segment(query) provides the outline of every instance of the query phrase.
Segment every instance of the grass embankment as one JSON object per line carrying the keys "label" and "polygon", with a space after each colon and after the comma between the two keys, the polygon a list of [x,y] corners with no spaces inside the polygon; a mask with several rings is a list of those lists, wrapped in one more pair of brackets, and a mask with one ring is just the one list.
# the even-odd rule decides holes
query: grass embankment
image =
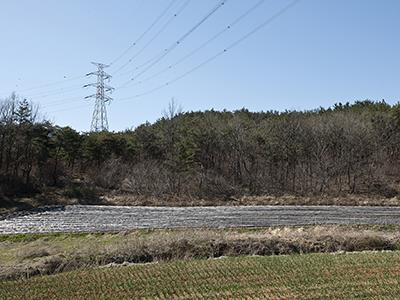
{"label": "grass embankment", "polygon": [[27,278],[37,275],[46,275],[90,267],[102,266],[110,264],[162,262],[168,261],[215,258],[223,256],[270,255],[297,254],[325,252],[377,250],[400,250],[400,235],[398,226],[318,226],[316,227],[241,229],[207,230],[142,230],[113,234],[109,233],[99,234],[66,234],[22,235],[0,236],[0,280],[22,278]]}
{"label": "grass embankment", "polygon": [[247,257],[212,260],[183,261],[166,263],[84,270],[50,276],[38,277],[22,281],[0,282],[0,299],[7,299],[336,299],[397,299],[400,294],[400,252],[387,252],[385,253],[322,254],[264,257]]}

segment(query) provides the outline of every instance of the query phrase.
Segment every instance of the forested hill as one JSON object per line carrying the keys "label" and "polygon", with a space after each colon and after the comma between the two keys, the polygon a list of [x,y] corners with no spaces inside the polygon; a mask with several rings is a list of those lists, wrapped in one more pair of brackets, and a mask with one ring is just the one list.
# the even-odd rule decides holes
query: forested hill
{"label": "forested hill", "polygon": [[55,187],[66,190],[77,183],[102,190],[156,197],[170,195],[210,198],[250,195],[278,195],[282,194],[309,195],[371,194],[392,197],[399,192],[400,167],[400,105],[391,106],[383,102],[364,101],[345,105],[337,104],[333,108],[302,112],[250,112],[245,109],[233,112],[217,111],[178,113],[173,111],[153,124],[144,124],[133,130],[114,133],[79,133],[68,127],[59,127],[39,118],[33,105],[25,101],[18,101],[16,97],[0,102],[0,195],[3,199],[42,192]]}

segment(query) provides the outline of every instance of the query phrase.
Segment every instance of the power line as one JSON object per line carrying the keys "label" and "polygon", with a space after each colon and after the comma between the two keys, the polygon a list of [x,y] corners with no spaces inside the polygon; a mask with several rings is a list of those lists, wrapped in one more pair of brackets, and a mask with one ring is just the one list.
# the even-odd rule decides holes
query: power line
{"label": "power line", "polygon": [[117,62],[121,59],[133,48],[145,37],[147,33],[151,31],[156,24],[162,19],[169,10],[175,3],[178,0],[172,0],[168,5],[162,12],[161,14],[157,16],[157,17],[143,33],[135,40],[133,44],[132,44],[125,50],[116,58],[110,63],[110,66],[114,65]]}
{"label": "power line", "polygon": [[[274,21],[293,7],[302,0],[293,0],[287,5],[281,9],[276,13],[267,19],[262,23],[254,28],[246,34],[239,39],[230,44],[230,45],[221,51],[210,57],[196,66],[186,72],[163,84],[141,93],[128,97],[119,99],[118,102],[123,101],[130,100],[148,95],[153,93],[163,88],[167,87],[176,82],[188,76],[192,73],[205,66],[218,58],[240,44],[247,39]],[[53,113],[57,112],[64,111],[81,108],[87,106],[81,106],[73,108],[53,111]]]}
{"label": "power line", "polygon": [[69,93],[69,92],[77,90],[82,89],[82,84],[78,85],[75,85],[48,91],[35,94],[31,94],[25,95],[24,93],[24,97],[29,98],[48,98],[46,97],[62,94]]}
{"label": "power line", "polygon": [[244,41],[249,38],[263,28],[268,25],[287,11],[299,2],[301,0],[294,0],[280,10],[265,21],[243,36],[239,39],[232,43],[227,47],[204,61],[188,71],[177,77],[165,83],[143,93],[134,96],[121,99],[118,101],[123,101],[147,95],[153,93],[178,81],[184,78],[213,61],[230,50],[237,46]]}
{"label": "power line", "polygon": [[[45,109],[50,107],[61,106],[66,104],[66,103],[66,102],[61,100],[58,102],[51,103],[49,104],[41,105],[41,108],[45,108]],[[71,100],[67,102],[67,103],[71,103],[79,102],[81,101],[83,97],[78,97],[74,98],[69,98],[65,100]]]}
{"label": "power line", "polygon": [[[48,102],[41,104],[39,101],[39,106],[40,104],[42,108],[47,108],[49,107],[63,105],[74,102],[79,102],[83,100],[81,99],[85,97],[83,96],[78,96],[74,97],[62,98],[55,101]],[[33,100],[35,100],[34,98]]]}
{"label": "power line", "polygon": [[77,77],[67,78],[65,76],[65,79],[59,81],[51,82],[51,83],[34,86],[21,90],[16,91],[19,93],[26,92],[30,91],[37,90],[51,86],[53,86],[66,83],[67,82],[73,81],[84,78],[86,76],[75,76]]}
{"label": "power line", "polygon": [[114,75],[118,73],[124,68],[127,66],[145,50],[146,50],[149,45],[168,28],[169,25],[181,14],[191,1],[192,0],[186,0],[176,13],[173,14],[161,28],[141,49],[134,55],[124,64],[113,73]]}
{"label": "power line", "polygon": [[174,63],[170,65],[158,72],[142,80],[131,85],[134,86],[141,84],[157,77],[179,65],[194,55],[207,46],[215,40],[231,29],[246,17],[260,6],[265,3],[266,0],[260,0],[253,6],[244,13],[237,18],[231,23],[222,30],[217,33],[198,47]]}
{"label": "power line", "polygon": [[47,112],[52,114],[55,113],[56,113],[68,111],[75,110],[83,108],[87,108],[90,106],[87,104],[85,105],[75,106],[71,108],[67,108],[53,111]]}
{"label": "power line", "polygon": [[81,76],[83,75],[79,76],[78,76],[70,78],[66,78],[63,80],[58,81],[50,83],[37,86],[29,88],[22,90],[18,91],[20,92],[23,92],[40,89],[46,87],[52,86],[65,83],[66,82],[74,81],[80,79],[84,78],[86,76]]}
{"label": "power line", "polygon": [[[61,84],[79,79],[85,78],[85,76],[78,76],[70,78],[66,78],[64,75],[65,79],[62,80],[36,86],[34,86],[21,90],[17,91],[18,93],[29,92],[27,91],[38,90],[44,88]],[[161,14],[140,37],[136,40],[134,44],[130,46],[127,50],[116,59],[112,62],[114,63],[119,60],[132,48],[153,28],[164,15],[168,10],[177,0],[172,0],[170,4],[165,11],[165,13]],[[145,2],[145,0],[141,0],[139,7],[141,8]],[[6,95],[3,96],[6,97]]]}
{"label": "power line", "polygon": [[225,3],[229,0],[222,0],[209,12],[198,22],[190,29],[175,42],[169,47],[162,52],[161,53],[161,54],[156,56],[153,62],[151,63],[134,78],[133,78],[126,82],[120,87],[122,87],[128,84],[145,73],[164,58],[177,47],[182,43],[197,29],[213,15],[223,6],[225,5]]}
{"label": "power line", "polygon": [[[206,21],[224,5],[228,0],[222,0],[209,12],[197,23],[188,31],[176,41],[169,47],[165,49],[160,53],[147,61],[143,64],[138,66],[133,71],[135,71],[147,65],[149,66],[146,68],[135,77],[136,79],[139,75],[140,76],[146,72],[165,57],[183,42],[188,37]],[[132,73],[132,71],[128,71],[123,75],[127,74]],[[129,82],[131,81],[129,79],[124,85]]]}
{"label": "power line", "polygon": [[115,77],[122,77],[120,76],[130,75],[134,72],[148,65],[158,59],[164,52],[165,51],[169,50],[166,48],[160,53],[147,60],[141,64],[136,66],[135,68],[128,71],[122,73]]}

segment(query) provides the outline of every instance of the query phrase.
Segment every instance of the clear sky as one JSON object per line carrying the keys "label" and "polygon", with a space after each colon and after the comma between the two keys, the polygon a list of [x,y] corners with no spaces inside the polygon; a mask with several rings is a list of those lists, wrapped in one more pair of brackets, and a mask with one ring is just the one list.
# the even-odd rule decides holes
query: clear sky
{"label": "clear sky", "polygon": [[[378,100],[384,99],[391,104],[400,101],[400,0],[303,0],[255,34],[213,61],[178,81],[150,94],[128,100],[123,99],[144,93],[183,74],[227,47],[276,13],[290,2],[289,0],[266,0],[263,4],[212,42],[182,63],[151,80],[127,86],[114,92],[114,100],[108,108],[110,128],[116,130],[131,128],[148,120],[152,122],[159,118],[173,96],[184,110],[226,109],[232,110],[244,107],[254,111],[266,110],[305,109],[330,106],[334,103],[367,99]],[[90,61],[110,63],[126,50],[170,4],[172,0],[0,0],[0,97],[7,96],[13,91],[40,104],[49,118],[60,125],[68,125],[83,131],[89,129],[94,100],[83,100],[84,96],[90,95],[94,90],[80,87],[96,79],[83,76],[95,70]],[[187,0],[176,0],[160,21],[123,57],[107,70],[114,76],[109,84],[117,88],[144,69],[138,67],[170,46],[198,22],[217,4],[218,0],[191,0],[178,16],[174,17]],[[166,56],[132,83],[151,77],[183,57],[230,24],[260,0],[230,0]],[[170,24],[140,54],[136,55],[172,17]],[[137,57],[121,71],[116,72],[132,55]],[[30,90],[30,88],[59,81],[63,83]],[[82,78],[63,81],[77,77]]]}

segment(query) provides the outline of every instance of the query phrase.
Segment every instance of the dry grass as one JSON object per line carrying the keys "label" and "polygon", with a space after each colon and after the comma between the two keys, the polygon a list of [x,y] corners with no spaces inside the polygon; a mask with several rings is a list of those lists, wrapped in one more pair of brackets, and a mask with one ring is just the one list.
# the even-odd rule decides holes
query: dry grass
{"label": "dry grass", "polygon": [[299,228],[269,228],[249,230],[232,229],[226,230],[162,230],[125,232],[117,234],[82,234],[28,235],[21,237],[16,236],[4,237],[0,243],[0,279],[13,279],[22,277],[26,278],[36,275],[42,275],[90,267],[112,264],[160,262],[164,261],[215,258],[226,256],[260,255],[262,256],[327,252],[378,250],[395,250],[400,248],[400,234],[397,227],[383,228],[350,228],[342,226],[318,226]]}
{"label": "dry grass", "polygon": [[0,299],[7,299],[203,299],[340,299],[398,299],[400,292],[400,252],[387,252],[385,253],[364,253],[332,255],[328,254],[300,255],[272,257],[251,257],[210,260],[179,261],[177,262],[84,270],[52,276],[39,277],[21,281],[0,282]]}
{"label": "dry grass", "polygon": [[225,199],[220,198],[212,199],[202,199],[186,197],[153,197],[129,195],[109,195],[102,197],[103,203],[111,205],[132,206],[169,206],[174,207],[197,206],[217,206],[226,205],[230,206],[257,205],[319,205],[360,206],[400,206],[400,198],[396,197],[391,198],[387,198],[380,196],[376,196],[346,195],[338,197],[326,196],[316,196],[312,197],[287,195],[285,196],[252,196],[232,197]]}

